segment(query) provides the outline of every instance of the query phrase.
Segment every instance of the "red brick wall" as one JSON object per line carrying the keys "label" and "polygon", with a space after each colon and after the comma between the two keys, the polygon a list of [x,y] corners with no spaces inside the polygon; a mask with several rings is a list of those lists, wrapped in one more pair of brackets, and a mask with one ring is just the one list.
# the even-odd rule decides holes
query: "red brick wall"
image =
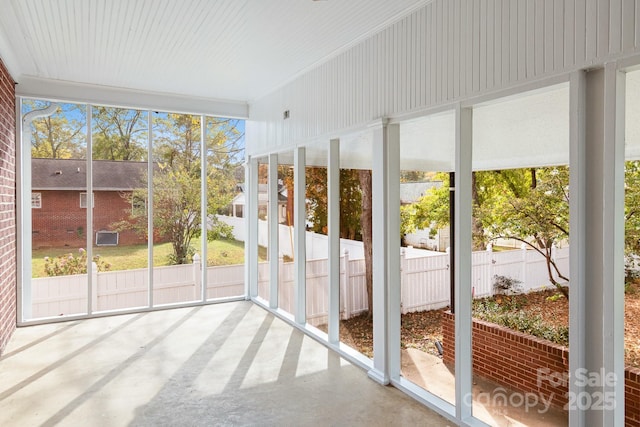
{"label": "red brick wall", "polygon": [[16,298],[17,294],[16,249],[16,181],[15,176],[16,172],[15,117],[15,97],[14,82],[0,59],[0,355],[4,349],[16,326]]}
{"label": "red brick wall", "polygon": [[[553,405],[562,409],[567,403],[567,389],[565,385],[553,386],[554,381],[561,382],[560,375],[568,375],[568,348],[497,325],[474,319],[472,329],[472,341],[473,373],[513,389],[525,392],[532,392],[550,398]],[[640,427],[640,369],[628,368],[625,371],[625,392],[626,426]],[[442,319],[443,343],[444,353],[443,358],[445,363],[454,363],[455,359],[454,316],[450,313],[444,313]],[[539,368],[544,375],[552,377],[550,381],[545,379],[538,381]]]}
{"label": "red brick wall", "polygon": [[636,368],[627,368],[625,371],[625,425],[628,427],[640,427],[640,369]]}
{"label": "red brick wall", "polygon": [[[33,248],[56,247],[68,246],[73,248],[86,247],[86,208],[80,208],[80,191],[33,191],[41,194],[41,208],[32,208],[32,218]],[[94,192],[94,231],[115,231],[112,223],[128,219],[127,211],[131,208],[129,201],[121,196],[120,192]],[[119,245],[139,244],[144,243],[146,239],[130,230],[120,231],[119,240]],[[92,240],[95,244],[95,234]]]}

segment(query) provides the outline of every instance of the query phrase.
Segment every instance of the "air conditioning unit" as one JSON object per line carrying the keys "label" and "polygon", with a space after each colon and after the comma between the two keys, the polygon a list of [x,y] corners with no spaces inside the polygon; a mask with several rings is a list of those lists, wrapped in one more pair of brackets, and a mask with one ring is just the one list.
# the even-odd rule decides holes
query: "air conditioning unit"
{"label": "air conditioning unit", "polygon": [[111,231],[97,231],[96,234],[96,246],[118,246],[119,234],[120,233]]}

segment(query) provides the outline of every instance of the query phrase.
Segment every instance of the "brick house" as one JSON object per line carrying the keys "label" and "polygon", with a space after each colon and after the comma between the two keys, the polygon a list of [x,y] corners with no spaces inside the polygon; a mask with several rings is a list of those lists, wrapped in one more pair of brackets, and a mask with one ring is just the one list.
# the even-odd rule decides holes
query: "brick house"
{"label": "brick house", "polygon": [[[33,248],[52,247],[82,247],[86,245],[86,211],[89,201],[86,190],[86,174],[87,162],[83,159],[56,159],[34,158],[32,162],[32,228]],[[130,230],[115,232],[114,223],[127,219],[131,209],[131,203],[127,197],[133,189],[143,186],[142,179],[147,168],[147,162],[93,160],[93,167],[93,216],[94,244],[126,245],[144,243],[146,239]]]}

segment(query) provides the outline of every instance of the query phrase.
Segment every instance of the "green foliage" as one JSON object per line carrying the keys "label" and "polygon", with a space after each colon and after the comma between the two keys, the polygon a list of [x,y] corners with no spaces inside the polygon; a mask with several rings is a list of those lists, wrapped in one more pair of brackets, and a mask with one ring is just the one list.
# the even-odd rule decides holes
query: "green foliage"
{"label": "green foliage", "polygon": [[551,302],[555,302],[565,297],[564,295],[560,293],[557,293],[553,295],[546,298],[546,300],[550,301]]}
{"label": "green foliage", "polygon": [[625,167],[625,251],[627,255],[632,254],[640,254],[640,161],[636,160],[626,162]]}
{"label": "green foliage", "polygon": [[147,127],[146,112],[127,109],[95,106],[92,113],[94,134],[92,143],[94,160],[144,161],[147,156],[147,140],[148,132]]}
{"label": "green foliage", "polygon": [[234,240],[233,231],[233,226],[227,224],[221,221],[215,216],[210,218],[208,227],[207,238],[208,241],[223,240]]}
{"label": "green foliage", "polygon": [[[234,173],[241,150],[237,146],[239,133],[235,126],[236,121],[208,118],[205,124],[207,128],[206,155],[206,165],[201,163],[200,117],[178,114],[161,114],[155,120],[154,134],[158,135],[154,143],[153,159],[156,166],[152,177],[153,187],[153,226],[160,239],[171,242],[173,251],[169,258],[170,264],[181,264],[190,263],[195,252],[192,246],[193,239],[201,235],[201,186],[202,168],[206,167],[207,193],[207,218],[214,223],[213,233],[206,237],[230,236],[229,229],[216,224],[215,215],[229,204],[233,198],[236,183]],[[130,220],[117,224],[118,229],[132,228],[144,236],[147,232],[147,212],[141,209],[130,209]],[[124,196],[129,199],[130,204],[147,200],[147,184],[149,177],[145,175],[142,187]]]}
{"label": "green foliage", "polygon": [[[340,237],[355,240],[361,238],[362,193],[357,169],[340,169]],[[306,169],[306,180],[307,186],[306,197],[308,201],[307,212],[307,217],[312,226],[311,230],[317,233],[327,234],[327,173],[326,168],[311,167]]]}
{"label": "green foliage", "polygon": [[[32,158],[69,159],[77,159],[86,158],[85,117],[85,106],[73,104],[59,103],[56,112],[49,116],[35,119],[31,123],[32,136],[31,138]],[[46,108],[52,103],[47,101],[33,100],[25,100],[23,104],[25,113]]]}
{"label": "green foliage", "polygon": [[[45,272],[47,276],[58,276],[82,274],[87,274],[87,254],[85,250],[80,247],[78,255],[74,256],[73,253],[64,254],[54,258],[45,257]],[[96,263],[98,271],[108,271],[111,267],[111,265],[105,261],[98,255],[94,255],[92,258],[94,263]]]}
{"label": "green foliage", "polygon": [[505,307],[491,299],[485,299],[481,300],[475,300],[473,304],[473,317],[489,322],[501,325],[514,330],[548,340],[561,345],[568,345],[569,335],[569,328],[565,326],[558,326],[546,324],[541,316],[529,314],[522,310],[514,311],[512,307]]}

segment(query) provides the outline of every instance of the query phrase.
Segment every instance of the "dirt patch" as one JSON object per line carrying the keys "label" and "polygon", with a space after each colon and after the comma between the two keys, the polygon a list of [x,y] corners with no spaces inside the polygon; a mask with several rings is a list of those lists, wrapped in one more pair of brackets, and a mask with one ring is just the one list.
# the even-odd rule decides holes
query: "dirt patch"
{"label": "dirt patch", "polygon": [[[402,316],[401,348],[414,348],[433,355],[439,355],[435,342],[442,341],[441,314],[449,308],[437,310],[411,313]],[[546,324],[556,326],[568,326],[568,316],[569,308],[567,299],[557,297],[557,293],[554,289],[522,295],[493,298],[497,304],[507,304],[515,310],[521,310],[531,315],[539,315]],[[625,361],[628,366],[640,367],[640,284],[634,284],[629,287],[625,295]],[[368,357],[373,357],[373,328],[372,321],[366,314],[340,322],[340,338],[342,342],[356,349]],[[326,324],[319,327],[326,332]]]}

